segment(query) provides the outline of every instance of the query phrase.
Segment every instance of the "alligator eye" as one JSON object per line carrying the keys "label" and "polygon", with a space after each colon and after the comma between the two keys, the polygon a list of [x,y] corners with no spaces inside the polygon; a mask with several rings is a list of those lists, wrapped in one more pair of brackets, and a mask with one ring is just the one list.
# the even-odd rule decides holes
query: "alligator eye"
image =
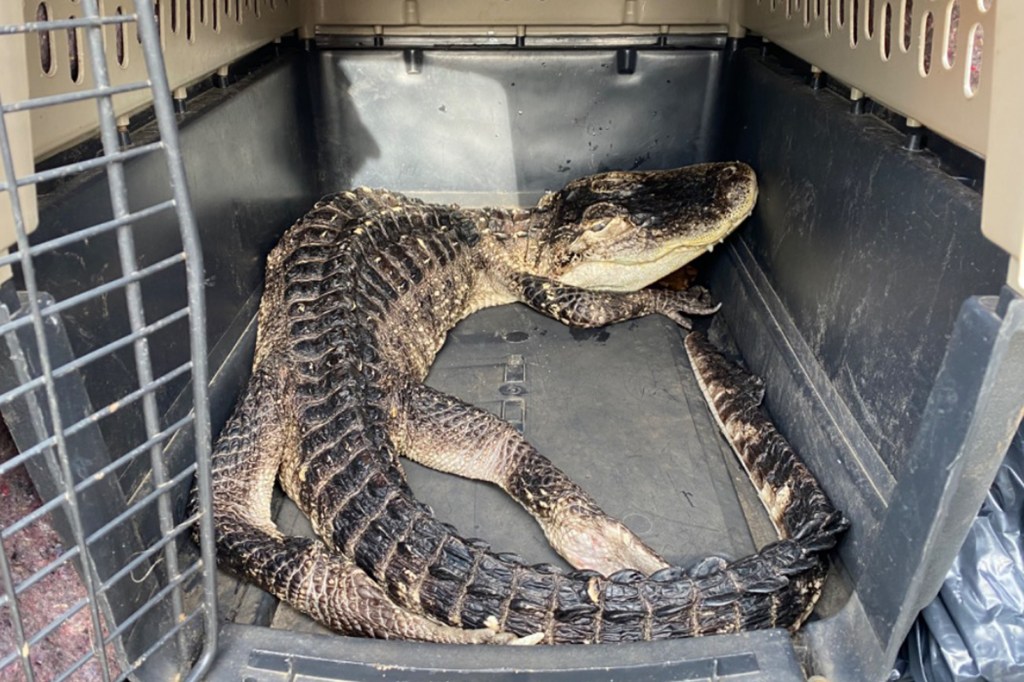
{"label": "alligator eye", "polygon": [[610,222],[609,220],[603,220],[587,228],[587,231],[591,233],[600,233],[606,229]]}
{"label": "alligator eye", "polygon": [[614,204],[607,202],[599,202],[586,207],[583,211],[581,218],[584,221],[599,221],[602,229],[609,220],[623,213],[620,208]]}

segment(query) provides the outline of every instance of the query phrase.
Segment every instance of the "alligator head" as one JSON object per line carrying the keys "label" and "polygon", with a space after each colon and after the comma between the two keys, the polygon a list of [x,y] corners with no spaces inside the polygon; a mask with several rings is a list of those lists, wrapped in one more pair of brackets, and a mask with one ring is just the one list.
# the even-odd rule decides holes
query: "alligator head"
{"label": "alligator head", "polygon": [[602,173],[573,181],[559,191],[545,196],[531,214],[533,228],[541,233],[537,264],[543,263],[544,275],[581,288],[615,291],[634,291],[653,283],[718,244],[751,213],[757,196],[756,174],[749,166],[740,162],[699,164],[670,170]]}

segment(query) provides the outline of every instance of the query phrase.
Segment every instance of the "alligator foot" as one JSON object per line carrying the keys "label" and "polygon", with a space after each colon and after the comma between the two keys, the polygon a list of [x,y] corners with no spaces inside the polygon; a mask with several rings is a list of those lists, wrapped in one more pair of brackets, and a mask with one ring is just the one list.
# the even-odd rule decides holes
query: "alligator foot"
{"label": "alligator foot", "polygon": [[409,386],[400,403],[404,409],[394,415],[391,431],[397,447],[403,455],[421,464],[444,472],[493,483],[501,487],[530,513],[541,526],[552,547],[572,566],[608,575],[625,568],[649,574],[666,567],[667,563],[622,523],[605,514],[590,495],[538,451],[512,427],[492,414],[421,384]]}
{"label": "alligator foot", "polygon": [[542,524],[550,544],[575,568],[595,571],[607,576],[624,569],[631,569],[649,575],[669,565],[622,523],[601,513],[597,515],[583,513],[573,510],[560,514],[555,514],[551,521]]}
{"label": "alligator foot", "polygon": [[714,301],[709,291],[701,286],[693,286],[688,289],[679,291],[664,289],[650,289],[646,290],[652,298],[654,311],[667,317],[684,329],[692,329],[692,323],[686,315],[709,315],[719,311],[721,303]]}

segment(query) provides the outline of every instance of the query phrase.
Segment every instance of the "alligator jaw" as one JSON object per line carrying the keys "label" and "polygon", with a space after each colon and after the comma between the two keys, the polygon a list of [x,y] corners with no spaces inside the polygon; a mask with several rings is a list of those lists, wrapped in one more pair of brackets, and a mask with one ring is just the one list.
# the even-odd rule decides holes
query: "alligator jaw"
{"label": "alligator jaw", "polygon": [[558,279],[562,283],[583,288],[619,292],[637,291],[659,280],[682,267],[706,252],[711,252],[746,218],[746,214],[741,220],[724,231],[721,238],[710,243],[697,245],[684,242],[677,245],[667,245],[662,251],[643,261],[618,260],[590,261],[581,264]]}
{"label": "alligator jaw", "polygon": [[[664,277],[719,244],[751,214],[757,198],[756,176],[751,168],[741,162],[707,164],[647,174],[639,180],[637,174],[609,173],[605,182],[607,199],[598,203],[599,210],[585,209],[565,250],[565,265],[552,275],[564,284],[590,289],[625,292],[638,290]],[[562,226],[555,233],[565,242],[569,227]],[[560,245],[556,242],[552,247],[557,251]]]}

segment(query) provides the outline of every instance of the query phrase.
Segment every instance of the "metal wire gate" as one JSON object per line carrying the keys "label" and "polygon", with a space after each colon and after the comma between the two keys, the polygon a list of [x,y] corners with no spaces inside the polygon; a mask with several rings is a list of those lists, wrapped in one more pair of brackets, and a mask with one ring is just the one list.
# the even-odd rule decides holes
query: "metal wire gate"
{"label": "metal wire gate", "polygon": [[[0,39],[25,33],[78,35],[94,81],[91,88],[67,94],[10,101],[0,91],[0,195],[10,198],[16,237],[16,252],[0,256],[0,267],[13,266],[16,278],[0,287],[0,408],[19,449],[0,464],[0,481],[27,470],[39,499],[34,508],[0,526],[0,679],[196,679],[206,670],[216,648],[215,574],[209,500],[210,419],[208,410],[203,265],[178,142],[174,110],[164,66],[152,0],[135,0],[136,14],[101,15],[96,0],[81,0],[82,17],[0,26]],[[19,176],[15,171],[8,115],[88,99],[96,101],[102,154]],[[53,182],[71,182],[106,174],[111,220],[66,231],[58,237],[30,243],[19,188]],[[62,286],[59,299],[44,291],[35,266],[40,259],[72,247],[79,249],[116,249],[120,271],[102,281]],[[136,22],[149,79],[126,86],[110,86],[103,29]],[[132,146],[119,136],[112,98],[121,92],[151,89],[155,122],[153,141]],[[125,180],[125,162],[146,155],[163,155],[169,180],[163,201],[136,207]],[[173,254],[148,263],[136,256],[135,236],[141,225],[160,213],[175,217],[181,235]],[[133,389],[94,409],[83,378],[114,359],[135,377]],[[61,543],[44,554],[45,565],[19,563],[18,549],[41,523],[55,527]],[[79,315],[102,329],[91,348],[69,342],[63,320]],[[39,593],[53,590],[57,581],[76,581],[79,597],[39,614]],[[168,334],[188,337],[185,360],[166,370],[160,342]],[[170,298],[180,301],[170,313],[149,303],[143,290],[178,282]],[[58,671],[40,672],[36,656],[46,647],[64,647],[65,662]],[[140,437],[129,447],[110,448],[110,430],[122,428],[128,419]],[[67,650],[66,630],[73,625],[89,638],[80,650]],[[125,323],[95,316],[97,307],[126,309]],[[199,500],[197,511],[182,504],[194,479]],[[195,453],[184,459],[167,456],[173,447]],[[192,543],[195,532],[201,537],[198,552]]]}

